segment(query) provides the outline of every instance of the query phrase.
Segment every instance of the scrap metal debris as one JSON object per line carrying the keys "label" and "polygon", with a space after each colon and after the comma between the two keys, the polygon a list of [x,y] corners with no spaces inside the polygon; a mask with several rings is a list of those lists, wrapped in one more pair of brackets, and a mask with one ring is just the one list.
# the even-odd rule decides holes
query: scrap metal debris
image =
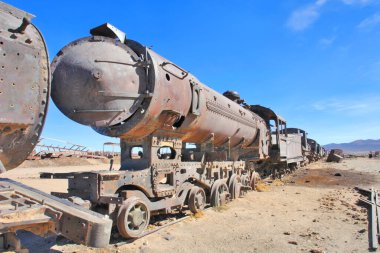
{"label": "scrap metal debris", "polygon": [[329,154],[326,161],[329,162],[336,162],[338,163],[342,161],[344,156],[343,151],[340,149],[332,149]]}
{"label": "scrap metal debris", "polygon": [[[379,245],[380,233],[380,216],[379,201],[378,190],[372,188],[368,190],[368,189],[361,188],[359,187],[354,188],[357,190],[368,197],[368,199],[360,198],[359,201],[367,206],[368,213],[368,217],[369,249],[375,251],[376,251]],[[360,233],[365,231],[361,230]]]}

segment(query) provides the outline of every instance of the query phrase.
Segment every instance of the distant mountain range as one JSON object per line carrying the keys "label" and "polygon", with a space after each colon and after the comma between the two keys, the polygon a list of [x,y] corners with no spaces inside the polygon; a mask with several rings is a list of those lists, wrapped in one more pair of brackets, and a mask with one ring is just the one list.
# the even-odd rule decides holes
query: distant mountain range
{"label": "distant mountain range", "polygon": [[370,139],[366,139],[368,140],[358,140],[348,143],[333,143],[325,145],[324,144],[324,148],[329,150],[334,149],[341,149],[346,152],[359,152],[376,151],[380,151],[380,139],[376,140]]}

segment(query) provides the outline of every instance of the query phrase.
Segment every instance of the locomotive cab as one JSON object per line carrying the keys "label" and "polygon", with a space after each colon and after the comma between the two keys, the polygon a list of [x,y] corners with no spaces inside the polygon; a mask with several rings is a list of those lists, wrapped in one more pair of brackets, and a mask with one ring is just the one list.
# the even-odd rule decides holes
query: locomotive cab
{"label": "locomotive cab", "polygon": [[301,141],[302,137],[301,134],[289,134],[286,126],[286,122],[281,116],[277,115],[274,111],[269,108],[264,107],[259,105],[249,105],[250,110],[262,117],[265,121],[267,125],[268,129],[271,129],[271,142],[270,153],[271,161],[276,164],[280,165],[282,164],[292,169],[298,167],[303,160]]}

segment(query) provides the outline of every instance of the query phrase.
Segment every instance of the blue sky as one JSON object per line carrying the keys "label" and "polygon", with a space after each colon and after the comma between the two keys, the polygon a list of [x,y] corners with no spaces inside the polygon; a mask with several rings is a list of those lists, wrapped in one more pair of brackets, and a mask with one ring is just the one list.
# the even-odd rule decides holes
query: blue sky
{"label": "blue sky", "polygon": [[[196,75],[203,83],[221,92],[230,89],[237,90],[248,103],[268,106],[287,119],[288,126],[305,129],[311,137],[323,144],[345,142],[361,139],[380,139],[380,0],[263,0],[251,1],[243,0],[229,1],[225,0],[213,1],[125,1],[120,0],[106,1],[29,1],[14,0],[6,2],[36,15],[34,22],[41,30],[48,45],[51,59],[66,44],[78,38],[88,36],[90,29],[108,21],[127,33],[128,37],[153,48],[158,53]],[[98,134],[88,127],[79,125],[66,118],[51,102],[43,136],[88,146],[100,150],[104,141],[119,141]]]}

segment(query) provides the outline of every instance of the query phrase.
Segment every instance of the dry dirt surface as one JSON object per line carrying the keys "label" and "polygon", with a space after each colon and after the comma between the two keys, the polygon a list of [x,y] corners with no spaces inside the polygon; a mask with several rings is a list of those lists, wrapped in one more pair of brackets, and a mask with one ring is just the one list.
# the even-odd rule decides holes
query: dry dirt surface
{"label": "dry dirt surface", "polygon": [[32,168],[51,167],[72,166],[98,165],[110,164],[109,163],[109,159],[105,158],[97,159],[92,158],[70,157],[61,157],[59,158],[44,159],[36,160],[27,160],[22,163],[18,168]]}
{"label": "dry dirt surface", "polygon": [[[273,183],[268,186],[269,192],[250,192],[242,198],[238,199],[219,209],[209,209],[198,218],[193,217],[127,244],[123,243],[121,239],[113,238],[110,246],[104,249],[96,249],[74,244],[61,237],[40,238],[24,233],[22,235],[24,243],[33,252],[185,252],[311,252],[368,252],[368,234],[367,209],[358,205],[357,201],[361,195],[354,190],[355,186],[380,188],[380,160],[361,158],[343,160],[340,164],[319,161],[297,171],[283,180],[285,184]],[[62,180],[44,180],[42,185],[37,173],[43,171],[56,172],[107,169],[107,165],[102,165],[57,167],[27,168],[11,171],[5,175],[19,181],[47,192],[52,191],[65,191],[68,185]]]}

